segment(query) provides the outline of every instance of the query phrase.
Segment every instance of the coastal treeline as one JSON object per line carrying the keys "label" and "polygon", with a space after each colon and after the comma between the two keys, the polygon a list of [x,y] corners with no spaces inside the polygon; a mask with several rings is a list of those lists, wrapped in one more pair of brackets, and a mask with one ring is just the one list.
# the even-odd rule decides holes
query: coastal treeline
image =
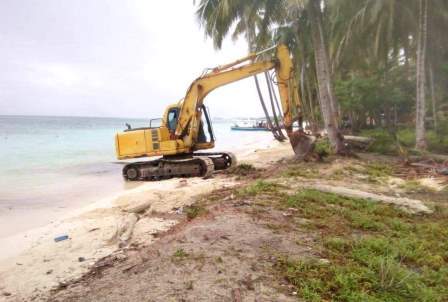
{"label": "coastal treeline", "polygon": [[250,51],[261,50],[278,43],[286,43],[292,52],[296,63],[296,74],[302,99],[304,112],[312,130],[326,129],[334,153],[345,153],[342,133],[351,133],[372,136],[383,144],[381,151],[392,152],[390,146],[404,146],[420,151],[448,152],[448,35],[444,32],[448,27],[448,1],[442,0],[201,0],[195,2],[197,17],[207,37],[212,39],[216,48],[220,48],[227,35],[233,38],[244,37]]}

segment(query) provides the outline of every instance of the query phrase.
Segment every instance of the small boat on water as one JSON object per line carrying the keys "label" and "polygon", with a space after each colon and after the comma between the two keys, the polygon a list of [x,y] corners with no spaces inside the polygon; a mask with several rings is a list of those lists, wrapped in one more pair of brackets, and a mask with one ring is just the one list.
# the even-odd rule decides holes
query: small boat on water
{"label": "small boat on water", "polygon": [[258,120],[249,120],[236,122],[235,124],[231,126],[231,130],[236,131],[270,131],[268,126],[266,120],[260,120],[262,119]]}

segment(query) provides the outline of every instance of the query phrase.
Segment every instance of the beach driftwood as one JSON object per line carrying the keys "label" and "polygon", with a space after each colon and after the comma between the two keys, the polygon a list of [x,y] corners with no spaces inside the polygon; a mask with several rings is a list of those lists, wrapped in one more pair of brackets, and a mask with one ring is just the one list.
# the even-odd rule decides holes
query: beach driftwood
{"label": "beach driftwood", "polygon": [[365,199],[374,202],[380,202],[395,205],[404,210],[411,213],[433,213],[422,201],[407,198],[399,197],[393,197],[357,190],[344,187],[333,186],[322,184],[310,184],[303,186],[308,189],[312,189],[323,192],[335,194],[351,198],[356,198]]}
{"label": "beach driftwood", "polygon": [[369,148],[370,146],[374,141],[374,139],[372,138],[367,137],[355,136],[344,135],[344,141],[348,143],[351,147],[354,147],[358,149],[365,150]]}

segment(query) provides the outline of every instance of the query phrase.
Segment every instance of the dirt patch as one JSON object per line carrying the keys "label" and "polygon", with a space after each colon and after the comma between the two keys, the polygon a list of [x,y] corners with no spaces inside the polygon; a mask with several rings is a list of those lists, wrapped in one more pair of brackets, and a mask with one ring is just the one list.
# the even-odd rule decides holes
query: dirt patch
{"label": "dirt patch", "polygon": [[305,230],[281,234],[269,226],[269,220],[288,223],[287,218],[277,211],[272,209],[261,220],[249,214],[245,206],[228,203],[224,205],[211,207],[205,217],[197,218],[167,234],[151,246],[136,250],[127,250],[125,260],[111,258],[107,268],[94,270],[66,288],[58,290],[50,297],[50,301],[174,301],[234,301],[236,295],[241,296],[242,301],[296,301],[293,290],[285,283],[278,280],[273,273],[273,266],[279,257],[285,256],[301,258],[312,257],[311,250],[307,244],[313,242],[313,237]]}

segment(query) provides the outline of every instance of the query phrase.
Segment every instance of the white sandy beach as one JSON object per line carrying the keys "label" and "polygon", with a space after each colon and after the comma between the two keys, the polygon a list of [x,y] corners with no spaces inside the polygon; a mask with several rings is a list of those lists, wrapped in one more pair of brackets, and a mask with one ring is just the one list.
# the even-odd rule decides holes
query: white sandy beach
{"label": "white sandy beach", "polygon": [[[22,233],[0,239],[0,300],[11,301],[27,300],[51,289],[66,281],[80,276],[99,259],[112,253],[119,253],[118,243],[110,240],[124,216],[123,209],[129,205],[149,201],[151,205],[151,214],[144,215],[137,223],[133,233],[131,244],[149,244],[157,238],[153,235],[166,230],[176,224],[176,210],[194,202],[196,197],[216,189],[234,186],[239,181],[224,175],[217,174],[211,179],[192,178],[184,180],[173,179],[156,182],[146,182],[131,190],[127,190],[65,214],[51,224]],[[258,166],[266,166],[284,157],[294,155],[288,143],[278,143],[274,141],[269,145],[252,145],[237,151],[238,160]],[[54,238],[61,235],[69,235],[69,240],[55,242]],[[35,215],[46,215],[41,210]]]}

